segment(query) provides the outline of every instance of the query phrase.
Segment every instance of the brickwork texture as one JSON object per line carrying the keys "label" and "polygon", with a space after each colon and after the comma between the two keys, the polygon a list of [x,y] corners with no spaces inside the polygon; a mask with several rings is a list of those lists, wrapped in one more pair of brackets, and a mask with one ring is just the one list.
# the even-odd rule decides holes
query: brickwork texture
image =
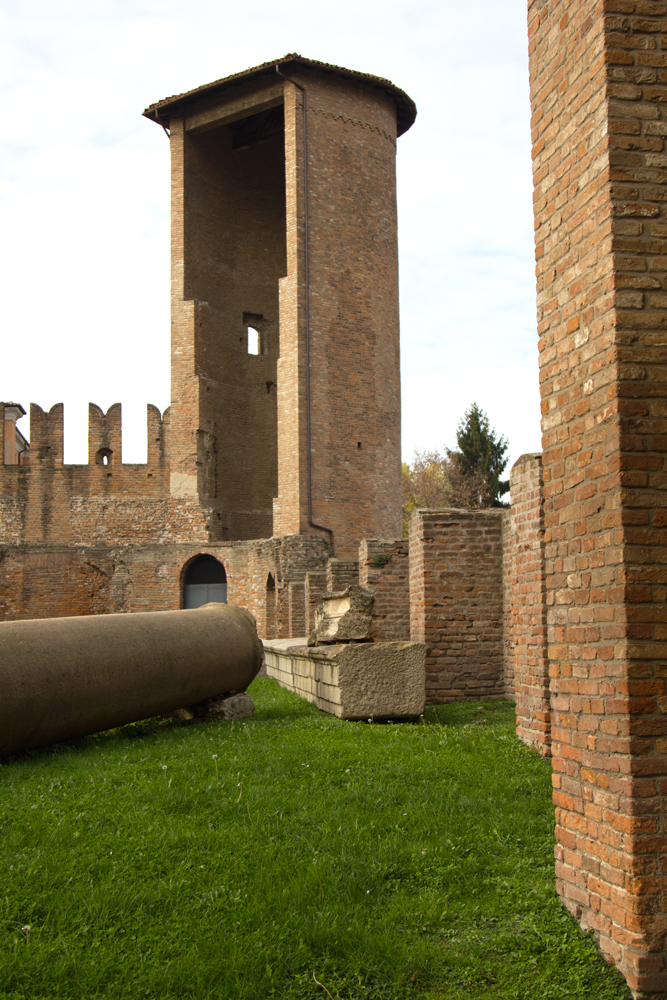
{"label": "brickwork texture", "polygon": [[410,640],[427,643],[430,648],[427,664],[427,701],[434,703],[470,699],[499,699],[505,696],[504,670],[502,580],[502,510],[416,510],[412,516],[409,529],[410,563]]}
{"label": "brickwork texture", "polygon": [[370,636],[375,641],[402,641],[410,638],[410,600],[409,545],[408,538],[391,540],[364,539],[359,547],[359,585],[373,589],[374,601],[372,627]]}
{"label": "brickwork texture", "polygon": [[667,3],[642,0],[530,0],[529,25],[534,174],[538,312],[542,406],[546,593],[552,704],[552,746],[555,788],[558,890],[567,906],[598,938],[603,953],[620,968],[636,995],[667,995],[667,908],[665,807],[667,791],[667,631],[666,620],[667,396],[667,153]]}
{"label": "brickwork texture", "polygon": [[256,614],[260,630],[274,636],[304,635],[328,556],[336,555],[342,579],[350,574],[362,536],[393,536],[400,528],[400,405],[395,154],[397,135],[411,126],[416,112],[412,101],[388,81],[295,57],[285,57],[281,76],[272,62],[150,107],[144,114],[168,129],[171,153],[172,403],[165,415],[149,406],[147,466],[122,464],[121,405],[89,410],[89,460],[86,466],[63,465],[63,408],[32,408],[30,464],[17,463],[14,419],[0,419],[0,428],[11,462],[0,466],[0,619],[179,607],[183,564],[198,552],[224,547],[229,600],[242,602]]}
{"label": "brickwork texture", "polygon": [[549,664],[547,653],[546,600],[546,585],[544,567],[543,489],[541,454],[528,454],[520,457],[512,468],[510,476],[511,509],[504,515],[504,600],[505,622],[504,628],[506,693],[516,701],[517,734],[521,740],[537,749],[543,755],[550,754],[551,732],[551,718]]}

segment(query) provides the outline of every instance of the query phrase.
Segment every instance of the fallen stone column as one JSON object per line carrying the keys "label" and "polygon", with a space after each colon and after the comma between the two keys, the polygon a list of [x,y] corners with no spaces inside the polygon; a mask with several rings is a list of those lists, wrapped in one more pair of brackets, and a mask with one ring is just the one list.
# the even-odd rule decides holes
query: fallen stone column
{"label": "fallen stone column", "polygon": [[263,664],[263,650],[253,618],[246,610],[222,604],[209,604],[198,609],[150,613],[116,614],[0,623],[0,756],[108,729],[192,705],[220,695],[245,690]]}

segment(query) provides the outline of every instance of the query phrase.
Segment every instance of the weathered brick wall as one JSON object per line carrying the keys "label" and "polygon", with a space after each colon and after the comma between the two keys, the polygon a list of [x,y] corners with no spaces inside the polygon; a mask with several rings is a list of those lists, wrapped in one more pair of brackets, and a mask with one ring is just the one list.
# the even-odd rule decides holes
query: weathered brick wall
{"label": "weathered brick wall", "polygon": [[155,407],[148,407],[149,461],[146,465],[120,465],[120,405],[113,406],[106,416],[95,406],[90,406],[89,452],[93,460],[89,465],[63,465],[63,406],[59,404],[46,413],[33,403],[31,409],[31,453],[29,466],[0,465],[0,501],[8,517],[0,519],[0,545],[37,544],[73,545],[122,544],[159,540],[172,541],[184,538],[209,540],[207,512],[192,500],[173,500],[169,497],[167,457],[163,447],[164,426]]}
{"label": "weathered brick wall", "polygon": [[[276,132],[264,135],[261,142],[241,132],[244,122],[237,120],[211,128],[201,124],[201,110],[209,101],[204,95],[199,108],[190,106],[170,116],[172,175],[172,283],[173,305],[172,370],[174,417],[172,488],[175,495],[199,494],[212,511],[219,539],[250,539],[272,536],[272,500],[277,494],[277,440],[276,371],[279,348],[278,281],[286,273],[285,164],[281,107],[272,110],[278,116]],[[247,82],[228,96],[231,115],[242,97],[259,107],[247,107],[248,116],[261,107],[267,90]],[[247,329],[250,324],[261,333],[260,354],[249,354]],[[283,90],[276,77],[273,89]]]}
{"label": "weathered brick wall", "polygon": [[326,590],[326,573],[310,571],[306,573],[305,584],[305,635],[308,637],[315,627],[315,611],[317,607],[321,602],[322,596]]}
{"label": "weathered brick wall", "polygon": [[[386,85],[288,60],[283,69],[307,88],[309,293],[306,289],[303,92],[268,67],[162,105],[158,121],[169,125],[172,160],[172,394],[173,398],[171,492],[176,497],[200,495],[211,509],[217,539],[317,534],[308,517],[308,464],[311,455],[313,519],[333,532],[337,556],[353,557],[363,536],[400,533],[400,403],[395,152],[398,127],[396,97]],[[260,329],[262,344],[261,356],[248,356],[245,333],[248,322]],[[310,311],[310,363],[306,362],[306,306]],[[307,371],[310,375],[310,407],[307,403]]]}
{"label": "weathered brick wall", "polygon": [[503,645],[502,510],[482,510],[415,510],[410,521],[410,590],[411,640],[428,643],[432,650],[427,661],[427,701],[432,703],[469,699],[504,698]]}
{"label": "weathered brick wall", "polygon": [[511,510],[506,510],[503,519],[503,618],[503,662],[505,697],[514,701],[515,693],[515,670],[513,628],[513,596],[514,576],[516,572],[516,551]]}
{"label": "weathered brick wall", "polygon": [[290,581],[288,585],[289,616],[288,631],[288,638],[303,637],[306,635],[305,583],[301,581]]}
{"label": "weathered brick wall", "polygon": [[[275,638],[303,635],[305,612],[303,596],[305,569],[294,588],[295,556],[304,556],[301,538],[242,542],[174,542],[103,545],[59,546],[55,544],[0,546],[0,621],[118,612],[173,610],[182,606],[184,576],[188,566],[196,556],[210,554],[223,564],[227,577],[229,603],[246,607],[256,616],[260,636],[267,631],[267,580],[270,573],[275,581]],[[321,577],[327,552],[310,551],[310,563],[319,561]],[[312,550],[322,543],[315,537]],[[289,628],[300,628],[299,633],[291,633]]]}
{"label": "weathered brick wall", "polygon": [[359,551],[359,585],[373,589],[375,595],[371,636],[376,641],[397,641],[410,639],[409,542],[403,538],[394,540],[362,539]]}
{"label": "weathered brick wall", "polygon": [[327,591],[331,592],[343,590],[353,584],[358,584],[359,580],[359,564],[357,559],[347,559],[331,558],[327,560],[326,569],[326,575]]}
{"label": "weathered brick wall", "polygon": [[552,692],[552,746],[555,788],[558,890],[569,909],[598,936],[603,953],[620,967],[634,991],[667,995],[667,955],[665,950],[667,757],[665,586],[666,582],[667,430],[667,246],[666,191],[667,3],[640,0],[530,0],[529,20],[540,354],[542,392],[548,642]]}
{"label": "weathered brick wall", "polygon": [[[390,95],[373,84],[294,65],[289,74],[307,88],[309,171],[309,248],[310,270],[312,468],[314,521],[334,531],[336,556],[355,559],[362,537],[398,537],[401,510],[399,339],[395,159],[397,126],[395,105]],[[287,272],[280,289],[281,350],[278,366],[279,491],[274,510],[274,532],[279,535],[313,530],[308,527],[306,371],[299,359],[305,348],[305,310],[302,92],[285,83],[285,154],[287,189]]]}
{"label": "weathered brick wall", "polygon": [[525,454],[513,465],[510,475],[511,508],[504,517],[503,562],[505,605],[505,625],[504,630],[506,695],[514,698],[516,705],[517,735],[526,743],[533,746],[546,756],[550,751],[551,721],[549,666],[546,645],[546,585],[544,569],[544,536],[542,467],[540,454]]}
{"label": "weathered brick wall", "polygon": [[[63,465],[63,405],[57,405],[47,414],[34,404],[31,410],[31,464],[0,466],[0,621],[115,612],[174,609],[181,606],[184,570],[197,554],[211,553],[223,563],[228,577],[228,601],[250,608],[262,634],[267,625],[269,575],[274,580],[273,625],[275,636],[289,636],[290,614],[305,623],[303,583],[308,570],[324,574],[329,549],[324,539],[310,535],[250,541],[218,542],[211,524],[212,511],[194,497],[172,497],[169,490],[168,419],[162,421],[155,407],[147,407],[148,459],[147,465],[121,465],[121,406],[112,406],[106,415],[91,403],[89,427],[89,465]],[[301,607],[288,597],[292,580],[301,583]]]}

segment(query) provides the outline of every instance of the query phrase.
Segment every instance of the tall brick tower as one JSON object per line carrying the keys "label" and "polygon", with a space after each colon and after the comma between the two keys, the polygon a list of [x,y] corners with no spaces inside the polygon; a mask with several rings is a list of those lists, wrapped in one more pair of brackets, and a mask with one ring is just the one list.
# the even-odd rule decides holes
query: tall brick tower
{"label": "tall brick tower", "polygon": [[222,540],[317,534],[333,543],[337,557],[355,556],[362,537],[400,537],[400,388],[395,141],[414,121],[417,109],[409,97],[386,80],[291,55],[151,105],[143,114],[169,130],[172,161],[172,321],[171,496],[197,497],[212,510],[211,535]]}

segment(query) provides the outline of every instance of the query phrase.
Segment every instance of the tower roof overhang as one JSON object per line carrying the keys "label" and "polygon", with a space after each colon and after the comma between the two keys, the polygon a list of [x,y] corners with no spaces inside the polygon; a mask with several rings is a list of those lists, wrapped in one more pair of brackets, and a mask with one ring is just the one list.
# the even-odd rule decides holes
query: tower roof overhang
{"label": "tower roof overhang", "polygon": [[166,98],[152,104],[144,110],[143,115],[163,126],[167,123],[173,112],[191,108],[202,98],[217,96],[245,82],[262,82],[276,76],[276,66],[280,67],[281,72],[288,74],[300,66],[311,68],[350,79],[354,79],[380,89],[390,96],[396,107],[398,137],[406,132],[415,121],[417,110],[414,101],[403,91],[387,79],[306,58],[293,52],[280,58],[212,82],[183,93]]}

